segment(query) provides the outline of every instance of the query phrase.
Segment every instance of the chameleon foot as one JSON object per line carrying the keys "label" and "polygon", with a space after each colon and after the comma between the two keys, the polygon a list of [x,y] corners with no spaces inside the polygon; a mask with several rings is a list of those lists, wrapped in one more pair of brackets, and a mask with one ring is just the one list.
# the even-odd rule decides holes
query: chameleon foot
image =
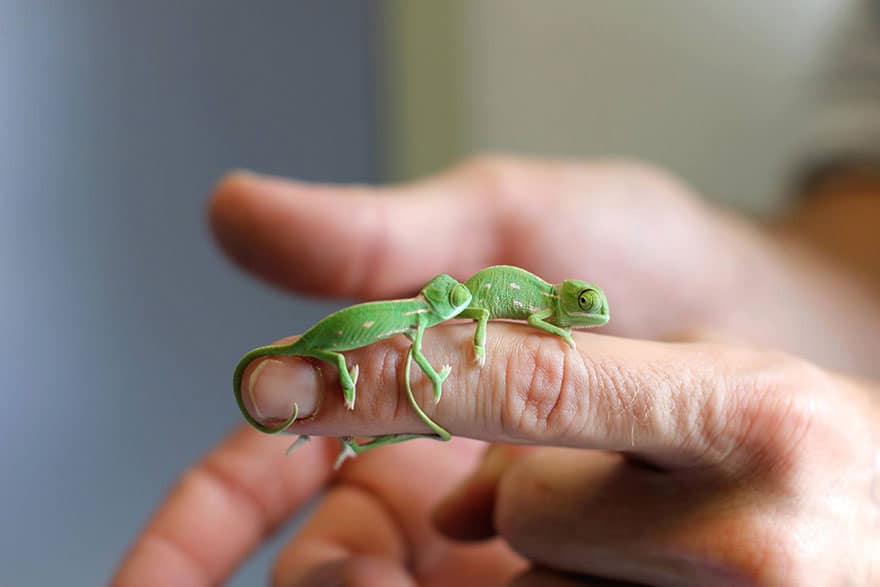
{"label": "chameleon foot", "polygon": [[342,442],[343,446],[334,463],[334,470],[338,470],[347,459],[354,457],[359,453],[352,445],[357,446],[356,441],[350,437],[343,437],[339,439]]}
{"label": "chameleon foot", "polygon": [[474,347],[474,364],[479,365],[477,366],[482,367],[485,365],[486,357],[485,348],[481,347]]}
{"label": "chameleon foot", "polygon": [[359,376],[359,366],[360,365],[354,364],[350,370],[350,376],[352,380],[352,384],[354,387],[357,383]]}
{"label": "chameleon foot", "polygon": [[438,404],[442,396],[442,384],[448,377],[451,372],[451,365],[444,365],[436,376],[431,378],[433,386],[434,396],[433,404]]}
{"label": "chameleon foot", "polygon": [[300,435],[288,448],[286,451],[286,455],[289,456],[298,449],[302,446],[306,444],[310,441],[310,436],[306,435]]}
{"label": "chameleon foot", "polygon": [[351,387],[349,388],[344,386],[343,390],[345,398],[345,405],[347,409],[352,410],[354,409],[356,396],[356,386],[359,375],[359,365],[354,365],[349,372],[351,383]]}

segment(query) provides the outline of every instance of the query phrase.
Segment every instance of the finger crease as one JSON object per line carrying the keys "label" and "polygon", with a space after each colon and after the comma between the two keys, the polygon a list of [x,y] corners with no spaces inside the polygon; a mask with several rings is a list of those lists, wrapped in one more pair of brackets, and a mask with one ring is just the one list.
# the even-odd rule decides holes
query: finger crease
{"label": "finger crease", "polygon": [[175,538],[172,534],[158,526],[154,526],[145,531],[141,544],[146,545],[152,542],[162,548],[183,560],[197,575],[194,579],[202,579],[192,582],[196,584],[213,584],[217,578],[208,570],[214,565],[199,554],[196,549]]}
{"label": "finger crease", "polygon": [[250,518],[259,520],[259,533],[263,536],[270,534],[278,524],[269,522],[275,518],[270,509],[259,497],[257,492],[210,460],[205,460],[194,470],[194,474],[200,474],[206,477],[209,482],[219,487],[223,493],[241,504],[246,508],[256,512],[258,516]]}
{"label": "finger crease", "polygon": [[[380,492],[371,487],[369,483],[357,478],[346,476],[343,482],[345,488],[359,491],[367,497],[375,502],[376,506],[387,516],[397,535],[403,537],[399,544],[400,550],[403,554],[403,559],[401,562],[406,566],[408,570],[415,570],[416,562],[413,557],[416,536],[409,534],[406,530],[406,526],[403,521],[392,508],[390,508]],[[358,552],[361,554],[370,554],[368,553]],[[348,548],[353,551],[357,549]]]}

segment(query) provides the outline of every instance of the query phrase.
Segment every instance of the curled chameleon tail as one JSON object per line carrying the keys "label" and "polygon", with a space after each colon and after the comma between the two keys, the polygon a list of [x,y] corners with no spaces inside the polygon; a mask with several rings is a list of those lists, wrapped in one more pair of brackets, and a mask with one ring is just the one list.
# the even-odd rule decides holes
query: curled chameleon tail
{"label": "curled chameleon tail", "polygon": [[355,404],[358,369],[356,365],[349,369],[343,352],[359,348],[399,335],[407,335],[413,342],[407,360],[407,366],[412,358],[433,382],[435,397],[439,399],[443,382],[450,371],[445,367],[438,373],[421,353],[421,343],[424,330],[454,317],[467,307],[472,297],[468,289],[449,275],[441,274],[429,281],[415,298],[363,303],[344,308],[325,317],[293,342],[259,347],[246,354],[239,362],[234,372],[233,383],[235,397],[243,416],[251,426],[264,433],[275,434],[285,431],[298,417],[298,407],[294,405],[290,416],[280,425],[268,426],[258,421],[248,410],[242,395],[242,379],[247,366],[256,358],[269,355],[302,356],[317,359],[333,365],[337,368],[346,406],[352,410]]}
{"label": "curled chameleon tail", "polygon": [[[268,434],[279,434],[291,426],[298,416],[298,406],[294,403],[291,415],[280,425],[273,427],[266,426],[253,417],[244,402],[241,386],[244,372],[248,366],[257,358],[265,356],[291,355],[292,344],[269,345],[256,348],[248,352],[239,362],[234,373],[233,382],[237,404],[243,416],[250,425],[261,432]],[[247,389],[250,393],[250,385]]]}
{"label": "curled chameleon tail", "polygon": [[[445,429],[432,420],[421,408],[415,398],[411,386],[411,371],[414,345],[410,345],[405,362],[404,383],[405,389],[409,403],[422,421],[432,430],[433,434],[410,433],[406,434],[391,434],[378,436],[363,444],[358,443],[353,437],[340,437],[343,448],[336,459],[335,468],[339,468],[346,459],[363,453],[369,450],[383,446],[420,438],[433,438],[443,441],[451,440],[451,434]],[[295,446],[291,446],[290,451],[295,450]],[[297,443],[302,444],[302,443],[298,438]]]}

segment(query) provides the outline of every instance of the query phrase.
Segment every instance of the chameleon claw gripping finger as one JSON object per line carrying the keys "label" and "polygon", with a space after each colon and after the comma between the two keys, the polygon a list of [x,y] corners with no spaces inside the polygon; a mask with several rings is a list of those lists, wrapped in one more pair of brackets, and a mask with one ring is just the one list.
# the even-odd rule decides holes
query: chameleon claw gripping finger
{"label": "chameleon claw gripping finger", "polygon": [[429,281],[416,297],[405,299],[363,303],[342,309],[324,318],[291,343],[260,347],[245,354],[236,366],[233,378],[234,393],[238,406],[247,422],[264,433],[273,434],[286,430],[297,418],[298,408],[293,406],[291,416],[278,426],[268,426],[255,419],[248,410],[242,396],[243,375],[249,364],[259,357],[278,355],[312,357],[336,366],[347,408],[354,409],[356,395],[356,383],[359,372],[357,364],[349,370],[342,352],[362,347],[401,334],[409,334],[415,329],[418,343],[415,353],[416,362],[434,382],[436,395],[442,381],[421,353],[421,338],[424,330],[456,316],[468,305],[472,296],[465,286],[448,275],[441,274]]}
{"label": "chameleon claw gripping finger", "polygon": [[451,434],[445,429],[432,420],[421,408],[416,401],[411,388],[411,366],[413,354],[413,344],[408,351],[405,363],[404,382],[405,389],[409,403],[420,418],[433,432],[433,434],[391,434],[374,437],[364,444],[360,444],[351,437],[343,437],[339,439],[343,446],[336,460],[337,469],[346,459],[376,448],[419,438],[427,438],[445,441],[451,440]]}

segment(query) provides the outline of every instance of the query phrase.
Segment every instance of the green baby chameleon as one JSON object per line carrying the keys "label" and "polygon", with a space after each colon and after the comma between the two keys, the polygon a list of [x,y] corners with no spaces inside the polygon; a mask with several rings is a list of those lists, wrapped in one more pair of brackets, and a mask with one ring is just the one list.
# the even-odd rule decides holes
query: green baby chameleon
{"label": "green baby chameleon", "polygon": [[475,361],[482,366],[485,362],[485,345],[488,320],[502,319],[527,321],[529,325],[560,337],[574,349],[575,344],[570,332],[571,327],[594,327],[606,324],[610,317],[607,299],[601,289],[584,281],[566,280],[559,284],[551,284],[523,269],[514,266],[500,265],[483,269],[464,282],[472,297],[470,305],[456,317],[473,319],[477,321],[473,346]]}
{"label": "green baby chameleon", "polygon": [[[402,333],[413,341],[406,358],[405,389],[411,405],[434,434],[391,434],[377,437],[362,446],[348,436],[341,439],[344,447],[337,461],[337,465],[347,457],[376,447],[416,438],[432,437],[447,441],[452,435],[430,419],[421,409],[413,397],[410,381],[410,365],[413,358],[432,383],[435,404],[441,399],[443,382],[449,374],[450,366],[444,366],[438,374],[421,352],[424,330],[450,319],[463,318],[477,321],[473,345],[475,362],[482,366],[485,362],[486,329],[489,319],[523,320],[532,326],[562,338],[574,349],[575,344],[570,332],[570,327],[591,327],[604,325],[609,319],[608,301],[601,289],[583,281],[567,280],[554,285],[523,269],[512,266],[499,265],[486,268],[473,275],[463,284],[444,274],[433,278],[415,298],[360,304],[346,308],[326,317],[292,343],[260,347],[245,354],[236,368],[234,378],[235,397],[246,420],[258,430],[274,434],[287,429],[296,419],[298,410],[294,404],[291,416],[279,426],[268,427],[254,419],[246,408],[241,393],[242,376],[248,364],[258,357],[268,355],[289,355],[314,357],[337,366],[346,406],[353,409],[358,369],[356,365],[349,371],[341,351],[353,350]],[[303,436],[292,446],[291,450],[309,438]]]}
{"label": "green baby chameleon", "polygon": [[[601,289],[584,281],[570,279],[554,285],[523,269],[514,266],[498,265],[483,269],[464,282],[472,297],[468,307],[455,317],[477,320],[473,345],[475,362],[482,366],[485,362],[485,348],[487,324],[489,320],[526,320],[529,325],[560,337],[574,349],[575,344],[570,332],[571,327],[594,327],[606,324],[610,317],[607,299]],[[405,377],[405,386],[410,402],[421,418],[434,432],[433,437],[445,440],[451,439],[451,434],[430,419],[420,408],[414,399],[410,388],[409,363],[408,359]],[[373,447],[418,437],[426,435],[387,435],[360,447],[355,447],[351,452],[356,453]],[[439,402],[440,395],[435,393],[434,402]]]}
{"label": "green baby chameleon", "polygon": [[278,426],[270,427],[256,420],[247,409],[242,396],[242,377],[247,366],[256,358],[269,355],[303,356],[315,358],[336,365],[347,408],[353,409],[356,397],[357,364],[349,370],[341,352],[358,348],[401,334],[405,335],[413,341],[407,359],[413,358],[433,384],[435,398],[440,398],[443,384],[451,369],[447,364],[438,374],[421,352],[422,340],[425,329],[454,317],[470,303],[471,295],[466,287],[448,275],[442,274],[429,281],[416,297],[405,299],[362,303],[345,308],[327,316],[291,343],[263,346],[252,350],[242,357],[235,370],[233,380],[235,398],[244,417],[251,426],[265,433],[274,434],[285,430],[296,420],[298,409],[294,404],[290,417]]}

